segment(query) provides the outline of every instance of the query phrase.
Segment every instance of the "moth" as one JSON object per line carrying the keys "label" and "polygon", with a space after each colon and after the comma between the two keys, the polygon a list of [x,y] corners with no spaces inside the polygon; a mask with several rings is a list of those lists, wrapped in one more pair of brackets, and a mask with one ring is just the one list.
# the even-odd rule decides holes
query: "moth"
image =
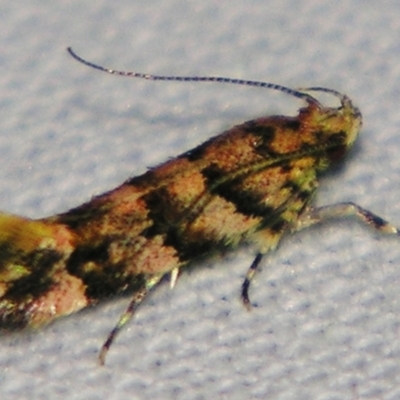
{"label": "moth", "polygon": [[[210,82],[244,85],[279,91],[302,100],[304,105],[295,116],[266,116],[237,125],[191,150],[139,176],[131,178],[120,186],[62,214],[36,220],[0,212],[0,329],[7,330],[29,327],[36,328],[118,294],[131,295],[129,304],[105,342],[99,354],[100,362],[104,363],[106,354],[117,334],[130,319],[144,299],[168,277],[174,286],[180,271],[200,258],[248,243],[255,249],[255,257],[246,274],[241,290],[241,297],[246,307],[251,307],[248,293],[251,281],[264,255],[275,248],[283,236],[333,218],[351,216],[384,233],[399,235],[399,230],[378,216],[352,203],[342,203],[316,208],[311,205],[320,174],[333,163],[341,161],[356,139],[362,124],[362,116],[349,97],[332,89],[317,87],[294,89],[271,83],[216,77],[161,76],[108,69],[85,60],[68,47],[69,54],[82,64],[111,74],[152,80]],[[313,96],[312,92],[323,92],[337,98],[341,104],[337,107],[326,107]]]}

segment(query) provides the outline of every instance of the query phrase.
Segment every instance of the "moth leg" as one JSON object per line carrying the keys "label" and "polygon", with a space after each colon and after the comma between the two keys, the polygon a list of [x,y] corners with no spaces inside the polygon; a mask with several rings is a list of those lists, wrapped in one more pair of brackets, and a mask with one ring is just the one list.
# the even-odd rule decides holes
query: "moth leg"
{"label": "moth leg", "polygon": [[258,250],[258,252],[252,263],[248,269],[244,280],[242,284],[241,291],[241,298],[244,305],[250,311],[252,306],[249,296],[249,290],[251,282],[256,274],[258,270],[259,265],[264,255],[269,252],[276,249],[280,240],[282,236],[283,231],[278,231],[268,228],[266,228],[254,233],[251,238],[251,241],[255,246]]}
{"label": "moth leg", "polygon": [[[293,231],[298,231],[329,220],[339,218],[352,217],[357,219],[382,233],[400,236],[400,230],[379,216],[367,210],[352,202],[345,202],[331,205],[314,208],[308,208],[299,216],[292,228]],[[278,232],[274,237],[268,229],[258,233],[261,238],[256,238],[255,242],[261,247],[262,252],[258,253],[248,270],[244,281],[242,285],[241,297],[244,304],[247,309],[251,309],[251,305],[248,293],[251,281],[256,273],[263,256],[268,251],[276,248],[281,236]],[[262,246],[263,242],[266,246]]]}
{"label": "moth leg", "polygon": [[114,340],[124,326],[130,321],[138,307],[148,294],[157,287],[164,275],[165,274],[159,274],[161,275],[156,275],[148,280],[144,286],[134,294],[126,310],[120,317],[119,321],[110,333],[107,338],[100,351],[99,356],[99,361],[101,365],[104,365],[106,355]]}
{"label": "moth leg", "polygon": [[263,254],[259,253],[258,253],[252,263],[248,269],[244,280],[242,285],[241,294],[241,298],[244,305],[248,310],[251,310],[251,303],[249,297],[248,292],[250,285],[250,284],[256,273],[263,256]]}
{"label": "moth leg", "polygon": [[351,202],[346,202],[315,208],[309,208],[302,213],[297,220],[293,230],[298,231],[314,225],[331,219],[347,217],[353,217],[365,223],[375,229],[386,234],[400,235],[400,230],[377,215]]}

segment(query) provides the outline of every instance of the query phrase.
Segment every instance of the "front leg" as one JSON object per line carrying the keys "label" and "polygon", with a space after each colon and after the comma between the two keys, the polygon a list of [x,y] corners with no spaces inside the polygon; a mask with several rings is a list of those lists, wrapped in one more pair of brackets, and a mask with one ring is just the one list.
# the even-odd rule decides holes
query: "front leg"
{"label": "front leg", "polygon": [[[400,230],[379,216],[351,202],[344,202],[331,205],[314,208],[307,208],[298,218],[292,227],[293,232],[299,231],[317,224],[325,222],[332,219],[352,217],[359,220],[382,233],[392,235],[400,236]],[[260,251],[256,256],[248,270],[242,285],[241,296],[242,301],[247,309],[251,309],[251,303],[248,294],[251,282],[253,279],[264,254],[276,247],[283,233],[272,235],[270,229],[260,231],[256,234],[257,238],[256,241],[259,245]]]}
{"label": "front leg", "polygon": [[345,202],[316,208],[308,208],[298,218],[294,226],[293,231],[298,231],[323,222],[336,218],[353,217],[363,222],[382,233],[394,235],[400,235],[400,230],[388,222],[377,215],[351,202]]}

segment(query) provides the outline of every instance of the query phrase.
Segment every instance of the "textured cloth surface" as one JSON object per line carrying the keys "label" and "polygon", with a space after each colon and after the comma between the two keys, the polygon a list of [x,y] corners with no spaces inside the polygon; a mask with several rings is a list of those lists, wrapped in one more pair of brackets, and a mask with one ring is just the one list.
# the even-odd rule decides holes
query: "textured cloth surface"
{"label": "textured cloth surface", "polygon": [[[61,2],[33,0],[23,3],[1,0],[0,105],[0,209],[36,218],[64,211],[120,184],[124,180],[190,148],[233,125],[258,116],[278,113],[292,114],[302,105],[299,101],[268,91],[224,85],[150,82],[117,78],[84,67],[70,58],[65,49],[69,45],[86,58],[109,67],[152,73],[190,75],[215,75],[271,81],[292,87],[327,86],[349,94],[364,114],[364,129],[345,166],[326,176],[316,199],[317,205],[352,200],[400,225],[400,138],[399,134],[400,64],[400,2],[362,0],[316,1],[181,1],[75,1]],[[386,238],[357,223],[342,220],[287,237],[276,253],[267,256],[250,292],[255,308],[248,314],[238,300],[240,285],[253,256],[253,249],[242,249],[220,260],[210,260],[180,278],[173,292],[165,285],[147,301],[111,348],[105,368],[96,365],[99,348],[128,302],[121,298],[57,322],[40,331],[2,336],[0,343],[0,397],[10,399],[231,399],[400,399],[400,247],[397,238]]]}

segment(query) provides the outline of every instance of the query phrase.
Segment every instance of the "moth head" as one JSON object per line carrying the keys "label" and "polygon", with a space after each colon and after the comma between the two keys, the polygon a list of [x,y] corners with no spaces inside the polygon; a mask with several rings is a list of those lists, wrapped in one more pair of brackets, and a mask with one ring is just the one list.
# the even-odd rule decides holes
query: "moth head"
{"label": "moth head", "polygon": [[321,87],[313,87],[300,90],[305,92],[314,91],[324,92],[336,96],[340,101],[340,107],[325,107],[316,99],[312,97],[308,100],[309,106],[306,110],[311,111],[312,121],[317,127],[318,125],[325,136],[334,143],[336,141],[347,149],[353,145],[362,127],[362,116],[360,110],[354,105],[349,97],[335,90]]}

